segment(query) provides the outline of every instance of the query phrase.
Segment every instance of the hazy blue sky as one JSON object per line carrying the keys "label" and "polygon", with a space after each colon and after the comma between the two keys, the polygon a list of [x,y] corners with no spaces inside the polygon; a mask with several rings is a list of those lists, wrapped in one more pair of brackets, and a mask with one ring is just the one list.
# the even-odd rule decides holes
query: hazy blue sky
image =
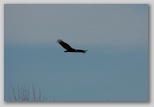
{"label": "hazy blue sky", "polygon": [[[99,4],[91,5],[59,5],[46,5],[34,5],[5,4],[4,9],[4,50],[5,94],[5,101],[9,101],[9,96],[12,96],[11,84],[15,87],[18,85],[34,85],[42,90],[42,94],[46,96],[50,102],[54,97],[56,101],[148,101],[148,4],[120,5],[103,5]],[[61,39],[65,41],[75,48],[88,49],[87,54],[73,53],[64,53],[64,49],[57,43],[57,39]]]}

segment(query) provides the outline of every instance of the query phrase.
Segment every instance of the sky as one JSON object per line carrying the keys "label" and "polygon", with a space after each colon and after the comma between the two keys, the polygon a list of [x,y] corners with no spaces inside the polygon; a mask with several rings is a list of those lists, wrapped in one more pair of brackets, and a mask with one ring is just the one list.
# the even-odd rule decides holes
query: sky
{"label": "sky", "polygon": [[[42,95],[44,95],[49,99],[46,101],[148,101],[149,96],[148,95],[148,40],[148,4],[127,4],[123,5],[113,4],[64,4],[13,4],[5,4],[4,7],[4,100],[9,101],[11,96],[13,96],[12,89],[12,85],[17,93],[17,87],[23,85],[26,87],[34,85],[38,90],[40,87]],[[63,48],[56,42],[59,38],[73,46],[71,47],[88,50],[85,54],[79,53],[65,53]]]}

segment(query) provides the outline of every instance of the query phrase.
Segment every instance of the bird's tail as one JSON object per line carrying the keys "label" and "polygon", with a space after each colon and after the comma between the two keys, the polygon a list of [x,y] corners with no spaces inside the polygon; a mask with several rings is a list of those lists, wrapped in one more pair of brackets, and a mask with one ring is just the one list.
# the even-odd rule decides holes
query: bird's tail
{"label": "bird's tail", "polygon": [[85,50],[83,53],[85,54],[88,50]]}

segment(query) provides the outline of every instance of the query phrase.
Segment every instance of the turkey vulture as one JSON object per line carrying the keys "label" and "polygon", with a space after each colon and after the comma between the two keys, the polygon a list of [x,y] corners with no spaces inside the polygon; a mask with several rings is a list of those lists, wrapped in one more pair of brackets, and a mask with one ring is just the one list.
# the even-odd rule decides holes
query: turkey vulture
{"label": "turkey vulture", "polygon": [[75,49],[70,46],[70,45],[59,39],[57,41],[62,47],[66,49],[67,50],[63,52],[75,52],[80,53],[84,53],[88,50]]}

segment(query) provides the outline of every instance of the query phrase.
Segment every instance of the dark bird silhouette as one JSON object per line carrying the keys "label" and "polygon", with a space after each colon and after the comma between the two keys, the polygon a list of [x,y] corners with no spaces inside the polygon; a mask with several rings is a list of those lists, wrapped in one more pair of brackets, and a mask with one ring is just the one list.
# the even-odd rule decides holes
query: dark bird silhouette
{"label": "dark bird silhouette", "polygon": [[70,45],[59,39],[57,41],[62,47],[66,49],[67,50],[63,52],[73,52],[80,53],[84,53],[88,50],[75,49],[70,46]]}

